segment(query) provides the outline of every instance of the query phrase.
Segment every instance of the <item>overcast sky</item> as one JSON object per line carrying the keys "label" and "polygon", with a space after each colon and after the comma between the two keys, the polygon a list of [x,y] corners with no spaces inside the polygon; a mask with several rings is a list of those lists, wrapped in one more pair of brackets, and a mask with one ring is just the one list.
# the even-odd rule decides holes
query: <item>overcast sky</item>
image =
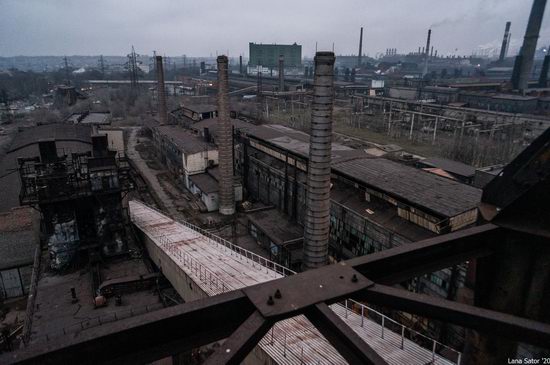
{"label": "overcast sky", "polygon": [[[197,0],[0,0],[0,56],[27,55],[126,55],[133,43],[138,54],[157,52],[171,56],[204,56],[227,53],[231,56],[248,55],[248,42],[303,44],[303,56],[313,55],[317,41],[319,50],[331,50],[334,42],[336,54],[356,54],[358,50],[359,27],[365,27],[363,46],[364,53],[373,56],[389,47],[397,48],[398,52],[410,52],[425,44],[427,29],[432,26],[432,45],[442,53],[470,54],[477,49],[500,46],[506,20],[512,21],[512,54],[521,43],[533,0],[278,0],[265,1]],[[547,9],[539,41],[539,47],[550,43],[550,20]]]}

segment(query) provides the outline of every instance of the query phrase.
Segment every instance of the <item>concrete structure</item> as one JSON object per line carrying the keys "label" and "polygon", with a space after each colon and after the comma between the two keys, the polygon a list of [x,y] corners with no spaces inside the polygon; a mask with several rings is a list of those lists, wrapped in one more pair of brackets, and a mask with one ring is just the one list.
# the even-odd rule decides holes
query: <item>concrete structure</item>
{"label": "concrete structure", "polygon": [[[219,189],[220,181],[219,170],[218,166],[213,168],[208,168],[204,173],[194,174],[189,177],[189,190],[194,194],[199,197],[208,212],[211,212],[219,210]],[[240,182],[237,178],[234,178],[234,193],[236,202],[242,201],[242,186]]]}
{"label": "concrete structure", "polygon": [[[132,220],[148,251],[153,263],[160,268],[183,299],[187,302],[279,278],[294,272],[185,222],[177,222],[137,201],[130,201],[130,212]],[[291,364],[346,364],[344,360],[323,336],[301,315],[277,323],[250,353],[242,364],[249,365],[261,363],[286,365]],[[444,346],[436,342],[429,343],[430,351],[400,335],[411,330],[396,323],[398,332],[394,332],[387,327],[383,332],[380,319],[384,317],[386,325],[395,322],[376,311],[358,303],[346,302],[347,305],[333,304],[330,308],[365,341],[391,364],[425,364],[433,360],[435,364],[449,364],[456,363],[460,355],[450,348],[444,347],[452,353],[450,361],[431,351],[432,348]]]}
{"label": "concrete structure", "polygon": [[334,60],[335,62],[334,52],[317,52],[315,59],[315,70],[312,108],[311,131],[309,154],[309,162],[307,180],[307,194],[306,215],[304,225],[304,234],[303,265],[305,269],[312,269],[325,265],[328,259],[330,195],[332,130]]}
{"label": "concrete structure", "polygon": [[190,176],[197,174],[204,173],[208,167],[212,167],[218,164],[218,148],[214,145],[205,141],[182,128],[177,126],[160,126],[152,128],[153,139],[155,143],[156,151],[159,158],[186,188],[190,189]]}
{"label": "concrete structure", "polygon": [[278,60],[280,55],[284,56],[286,67],[291,68],[302,67],[302,46],[295,43],[291,45],[265,44],[261,44],[249,43],[249,61],[248,65],[251,67],[255,67],[259,65],[269,68],[276,69],[278,65]]}
{"label": "concrete structure", "polygon": [[219,191],[219,212],[224,215],[232,215],[235,211],[235,205],[234,186],[233,181],[234,177],[233,170],[233,135],[229,112],[228,81],[228,61],[227,56],[219,56],[217,60],[218,66],[218,110],[219,136],[218,140],[219,154],[220,182]]}
{"label": "concrete structure", "polygon": [[156,62],[157,84],[157,94],[158,112],[160,125],[164,125],[168,123],[167,115],[166,94],[164,78],[164,68],[163,63],[162,56],[156,56]]}

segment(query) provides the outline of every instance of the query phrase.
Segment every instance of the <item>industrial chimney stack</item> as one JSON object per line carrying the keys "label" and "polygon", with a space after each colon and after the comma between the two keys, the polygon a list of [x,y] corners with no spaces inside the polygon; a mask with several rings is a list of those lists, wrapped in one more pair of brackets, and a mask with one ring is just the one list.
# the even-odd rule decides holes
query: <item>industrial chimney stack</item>
{"label": "industrial chimney stack", "polygon": [[428,31],[426,47],[424,49],[424,66],[422,74],[424,77],[428,72],[428,62],[430,51],[431,31],[431,29],[428,30]]}
{"label": "industrial chimney stack", "polygon": [[157,84],[157,95],[158,109],[159,121],[160,125],[167,125],[167,113],[166,98],[165,89],[164,74],[163,61],[162,56],[156,56],[156,62]]}
{"label": "industrial chimney stack", "polygon": [[548,52],[550,52],[548,49],[547,53],[547,54],[544,58],[541,71],[539,78],[539,87],[544,88],[548,87],[548,73],[550,66],[550,54],[548,54]]}
{"label": "industrial chimney stack", "polygon": [[529,77],[533,66],[535,52],[545,8],[546,4],[546,0],[534,0],[528,22],[527,28],[525,33],[524,40],[520,53],[516,58],[512,80],[513,88],[525,92],[528,88]]}
{"label": "industrial chimney stack", "polygon": [[284,80],[284,57],[285,56],[281,55],[279,57],[279,92],[283,92],[285,91]]}
{"label": "industrial chimney stack", "polygon": [[243,73],[243,64],[242,55],[240,55],[239,58],[239,74],[242,75]]}
{"label": "industrial chimney stack", "polygon": [[219,172],[220,176],[219,187],[219,212],[223,215],[233,215],[235,211],[234,180],[233,171],[233,140],[232,125],[230,119],[228,93],[228,60],[227,56],[223,55],[217,57],[218,75],[218,114],[219,134],[217,143],[219,150]]}
{"label": "industrial chimney stack", "polygon": [[502,62],[505,58],[507,54],[508,47],[510,38],[510,34],[511,22],[509,21],[507,22],[506,23],[505,30],[502,43],[501,49],[500,51],[499,62]]}
{"label": "industrial chimney stack", "polygon": [[361,27],[360,30],[359,50],[358,55],[358,61],[357,66],[360,67],[362,63],[362,50],[363,32],[363,27]]}
{"label": "industrial chimney stack", "polygon": [[333,52],[317,52],[315,58],[315,70],[313,92],[312,111],[307,186],[306,214],[304,224],[304,236],[303,269],[310,269],[316,268],[327,264],[330,220],[329,221],[330,207],[331,163],[332,119],[334,90],[333,89],[334,67],[335,57]]}

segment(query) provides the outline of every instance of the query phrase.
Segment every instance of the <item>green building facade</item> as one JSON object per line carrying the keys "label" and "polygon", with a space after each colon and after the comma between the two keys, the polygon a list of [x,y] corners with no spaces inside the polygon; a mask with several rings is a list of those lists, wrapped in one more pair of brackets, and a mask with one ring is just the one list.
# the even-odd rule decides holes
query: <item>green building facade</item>
{"label": "green building facade", "polygon": [[301,58],[302,46],[295,43],[291,45],[269,44],[261,44],[249,43],[249,66],[255,66],[259,65],[270,68],[277,68],[280,54],[284,56],[284,60],[285,68],[290,67],[302,67]]}

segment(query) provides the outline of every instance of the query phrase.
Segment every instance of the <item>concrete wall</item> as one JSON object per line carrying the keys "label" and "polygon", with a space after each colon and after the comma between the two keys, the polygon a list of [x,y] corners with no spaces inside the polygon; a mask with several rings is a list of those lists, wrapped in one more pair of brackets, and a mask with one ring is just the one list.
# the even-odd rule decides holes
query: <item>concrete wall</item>
{"label": "concrete wall", "polygon": [[[141,232],[137,229],[151,259],[163,274],[170,282],[175,289],[185,302],[188,302],[208,297],[208,296],[174,261],[146,235]],[[259,364],[272,365],[276,364],[265,351],[262,350],[260,346],[256,346],[242,363],[245,365],[255,365]],[[204,347],[210,347],[211,345]]]}
{"label": "concrete wall", "polygon": [[124,144],[123,131],[121,130],[102,129],[98,130],[98,134],[108,135],[107,136],[109,149],[119,152],[120,154],[124,154],[124,149],[125,151]]}
{"label": "concrete wall", "polygon": [[210,150],[208,151],[202,151],[197,153],[191,154],[183,154],[182,159],[184,174],[185,184],[188,189],[189,187],[189,181],[188,176],[199,173],[203,173],[209,165],[209,161],[213,161],[212,164],[217,166],[218,162],[218,150]]}

